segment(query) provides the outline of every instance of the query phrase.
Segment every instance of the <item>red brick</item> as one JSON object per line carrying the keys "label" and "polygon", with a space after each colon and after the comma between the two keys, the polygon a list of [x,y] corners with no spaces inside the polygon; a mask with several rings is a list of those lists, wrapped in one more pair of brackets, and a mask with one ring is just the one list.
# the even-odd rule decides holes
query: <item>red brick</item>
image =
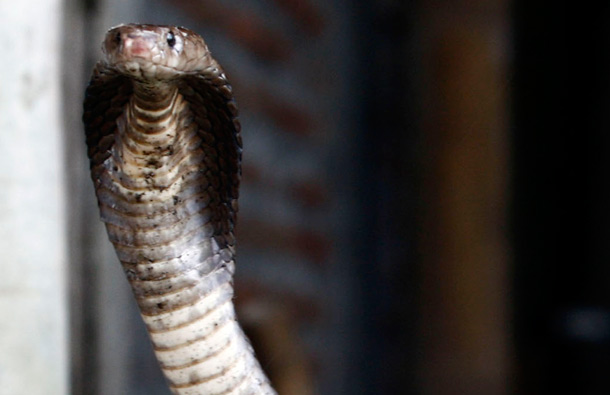
{"label": "red brick", "polygon": [[237,237],[240,241],[241,245],[254,245],[258,248],[269,249],[276,251],[282,249],[299,255],[312,262],[320,265],[328,261],[332,245],[332,241],[325,235],[309,230],[277,225],[247,217],[241,217],[237,231]]}
{"label": "red brick", "polygon": [[258,56],[271,61],[285,60],[290,56],[291,48],[290,42],[279,32],[274,31],[267,27],[264,22],[257,15],[233,8],[226,7],[222,2],[213,0],[175,0],[170,3],[178,6],[191,16],[206,24],[225,32],[231,38]]}
{"label": "red brick", "polygon": [[308,34],[316,36],[321,33],[325,26],[325,22],[321,11],[313,4],[309,1],[305,0],[275,0],[275,3],[293,18]]}

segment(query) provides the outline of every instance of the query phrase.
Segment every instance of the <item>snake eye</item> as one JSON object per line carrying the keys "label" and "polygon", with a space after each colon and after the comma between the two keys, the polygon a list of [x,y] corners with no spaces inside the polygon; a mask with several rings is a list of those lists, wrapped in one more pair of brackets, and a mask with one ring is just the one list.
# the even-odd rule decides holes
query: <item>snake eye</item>
{"label": "snake eye", "polygon": [[118,31],[115,33],[114,40],[117,45],[121,43],[121,33],[122,32]]}
{"label": "snake eye", "polygon": [[168,33],[166,37],[167,43],[169,46],[173,48],[174,47],[176,43],[176,39],[172,31],[168,32]]}

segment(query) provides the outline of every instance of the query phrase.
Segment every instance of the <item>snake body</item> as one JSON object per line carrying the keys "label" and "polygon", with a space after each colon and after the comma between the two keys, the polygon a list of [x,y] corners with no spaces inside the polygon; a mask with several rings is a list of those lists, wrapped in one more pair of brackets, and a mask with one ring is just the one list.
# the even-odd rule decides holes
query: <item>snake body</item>
{"label": "snake body", "polygon": [[136,299],[153,344],[157,359],[174,394],[275,394],[255,357],[253,350],[237,322],[232,301],[235,246],[234,230],[240,176],[241,148],[240,125],[231,87],[221,67],[212,57],[203,39],[191,30],[180,27],[130,24],[116,27],[108,31],[102,47],[106,57],[96,65],[85,95],[83,118],[91,172],[101,215]]}

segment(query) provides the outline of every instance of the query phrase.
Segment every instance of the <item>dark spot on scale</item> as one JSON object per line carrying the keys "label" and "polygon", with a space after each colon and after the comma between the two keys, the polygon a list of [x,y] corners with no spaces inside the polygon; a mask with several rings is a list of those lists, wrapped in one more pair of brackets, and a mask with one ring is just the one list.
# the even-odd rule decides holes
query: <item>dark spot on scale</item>
{"label": "dark spot on scale", "polygon": [[142,198],[144,194],[142,193],[137,193],[136,192],[135,197],[136,202],[141,202],[142,200]]}
{"label": "dark spot on scale", "polygon": [[165,308],[166,304],[167,303],[161,302],[157,304],[157,307],[162,310],[163,309]]}
{"label": "dark spot on scale", "polygon": [[113,166],[113,171],[117,172],[118,170],[118,166]]}
{"label": "dark spot on scale", "polygon": [[181,200],[179,196],[175,195],[173,197],[172,195],[174,205],[176,205],[181,202]]}
{"label": "dark spot on scale", "polygon": [[136,273],[133,269],[129,269],[125,271],[127,278],[131,281],[136,279],[137,277]]}

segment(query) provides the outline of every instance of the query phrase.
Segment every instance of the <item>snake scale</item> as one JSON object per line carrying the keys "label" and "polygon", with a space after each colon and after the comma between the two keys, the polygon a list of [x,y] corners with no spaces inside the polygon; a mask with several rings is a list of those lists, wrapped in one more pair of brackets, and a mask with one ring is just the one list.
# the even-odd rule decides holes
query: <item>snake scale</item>
{"label": "snake scale", "polygon": [[95,67],[85,94],[83,118],[91,172],[101,216],[134,294],[160,364],[173,394],[275,394],[236,318],[232,300],[235,246],[234,229],[236,218],[242,147],[237,110],[231,87],[221,67],[212,57],[203,39],[191,30],[179,27],[129,24],[109,29],[102,46],[105,57]]}

